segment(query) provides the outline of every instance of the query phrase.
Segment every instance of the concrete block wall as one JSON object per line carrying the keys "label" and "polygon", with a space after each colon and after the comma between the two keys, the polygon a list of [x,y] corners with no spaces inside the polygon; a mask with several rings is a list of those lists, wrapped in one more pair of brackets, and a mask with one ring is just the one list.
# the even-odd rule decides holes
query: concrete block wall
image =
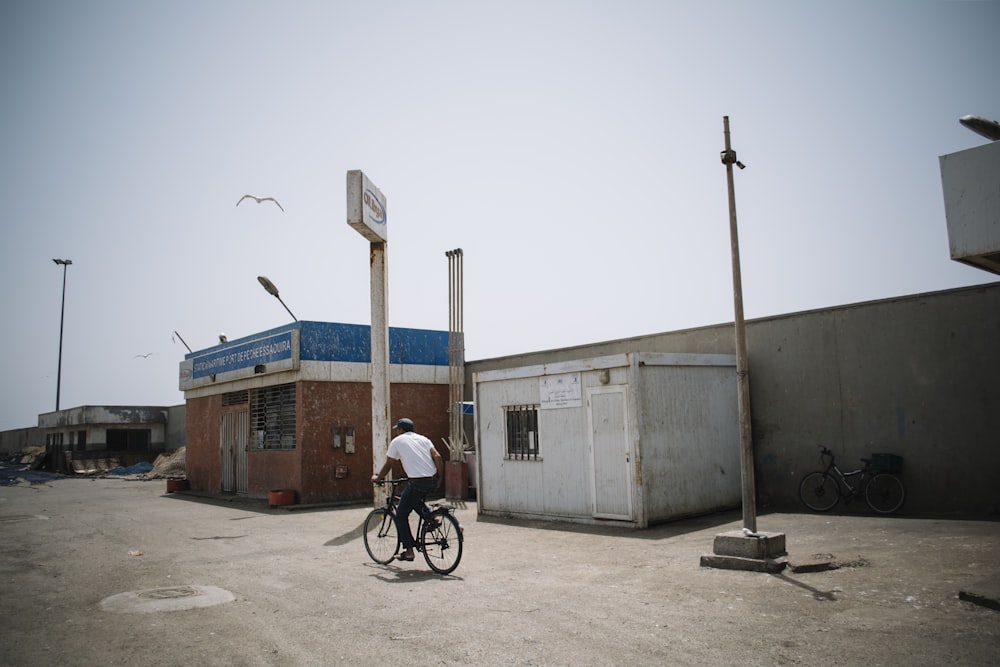
{"label": "concrete block wall", "polygon": [[[892,452],[904,457],[903,477],[908,495],[902,514],[1000,518],[1000,500],[994,490],[1000,479],[1000,448],[996,447],[1000,424],[1000,282],[980,286],[913,295],[747,321],[747,332],[752,419],[758,511],[805,511],[796,494],[801,475],[819,466],[818,446],[829,446],[844,466],[852,467],[873,452]],[[712,326],[466,363],[466,386],[471,388],[471,373],[633,351],[735,354],[733,323]],[[866,511],[857,502],[848,511]]]}

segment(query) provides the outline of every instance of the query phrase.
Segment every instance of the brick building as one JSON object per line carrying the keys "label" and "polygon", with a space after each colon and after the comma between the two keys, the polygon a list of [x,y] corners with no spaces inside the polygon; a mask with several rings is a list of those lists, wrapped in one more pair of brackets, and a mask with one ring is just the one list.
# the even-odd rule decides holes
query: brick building
{"label": "brick building", "polygon": [[[191,489],[266,498],[275,490],[293,490],[301,503],[371,499],[372,445],[372,399],[369,326],[314,322],[296,322],[188,354],[180,366],[180,388],[186,395],[187,476]],[[447,459],[449,380],[447,331],[389,328],[391,419],[410,416]]]}

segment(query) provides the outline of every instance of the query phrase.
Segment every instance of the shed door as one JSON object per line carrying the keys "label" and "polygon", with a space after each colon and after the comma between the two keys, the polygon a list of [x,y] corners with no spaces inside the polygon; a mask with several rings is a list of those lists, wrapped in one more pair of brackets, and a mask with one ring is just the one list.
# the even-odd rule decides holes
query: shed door
{"label": "shed door", "polygon": [[221,417],[221,435],[220,439],[222,492],[234,492],[240,495],[246,495],[248,487],[247,456],[247,451],[249,428],[248,409],[223,413]]}
{"label": "shed door", "polygon": [[631,453],[628,425],[626,386],[610,386],[590,388],[587,393],[587,401],[591,457],[593,516],[600,518],[632,520]]}

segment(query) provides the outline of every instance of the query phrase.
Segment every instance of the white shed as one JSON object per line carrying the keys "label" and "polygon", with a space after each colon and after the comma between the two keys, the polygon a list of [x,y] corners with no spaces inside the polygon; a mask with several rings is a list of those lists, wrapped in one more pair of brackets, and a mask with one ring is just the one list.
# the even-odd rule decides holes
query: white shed
{"label": "white shed", "polygon": [[651,524],[738,506],[741,500],[738,403],[735,356],[664,353],[627,353],[597,358],[473,373],[480,514],[561,520],[585,523],[615,522],[644,528]]}

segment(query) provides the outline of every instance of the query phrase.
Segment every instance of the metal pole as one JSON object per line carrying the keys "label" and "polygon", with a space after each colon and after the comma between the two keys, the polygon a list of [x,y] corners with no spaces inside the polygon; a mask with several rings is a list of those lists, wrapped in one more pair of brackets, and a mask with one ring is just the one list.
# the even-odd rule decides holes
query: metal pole
{"label": "metal pole", "polygon": [[[388,318],[387,242],[370,242],[371,284],[371,357],[372,379],[372,443],[373,471],[378,472],[385,463],[391,428],[390,423],[390,372]],[[376,507],[385,503],[385,487],[374,487],[373,502]]]}
{"label": "metal pole", "polygon": [[54,263],[63,267],[63,276],[60,324],[59,346],[57,370],[57,385],[55,410],[59,412],[60,406],[61,378],[61,367],[63,343],[64,321],[67,266],[73,263],[67,259],[53,259]]}
{"label": "metal pole", "polygon": [[462,272],[463,250],[459,248],[445,252],[449,262],[449,385],[449,408],[450,416],[449,447],[452,454],[459,455],[464,445],[463,424],[464,415],[462,404],[464,396],[464,354]]}
{"label": "metal pole", "polygon": [[744,529],[752,533],[756,533],[756,518],[754,464],[752,438],[745,326],[742,299],[742,289],[733,169],[734,164],[742,169],[745,165],[738,161],[735,151],[731,149],[729,122],[729,117],[724,115],[724,127],[725,149],[722,154],[722,161],[726,166],[728,191],[735,320],[736,355],[739,403],[739,415],[741,450],[742,501]]}
{"label": "metal pole", "polygon": [[464,429],[464,409],[463,405],[464,397],[465,364],[464,331],[464,254],[461,248],[456,249],[457,257],[457,302],[456,306],[457,314],[456,318],[457,340],[457,363],[458,387],[457,391],[458,413],[456,420],[459,440],[464,449],[465,442]]}
{"label": "metal pole", "polygon": [[289,308],[281,298],[281,297],[276,294],[275,296],[293,319],[294,321],[298,322],[297,318],[295,316]]}
{"label": "metal pole", "polygon": [[193,351],[183,338],[181,337],[179,333],[175,330],[173,333],[182,343],[188,350],[189,353],[193,353]]}

